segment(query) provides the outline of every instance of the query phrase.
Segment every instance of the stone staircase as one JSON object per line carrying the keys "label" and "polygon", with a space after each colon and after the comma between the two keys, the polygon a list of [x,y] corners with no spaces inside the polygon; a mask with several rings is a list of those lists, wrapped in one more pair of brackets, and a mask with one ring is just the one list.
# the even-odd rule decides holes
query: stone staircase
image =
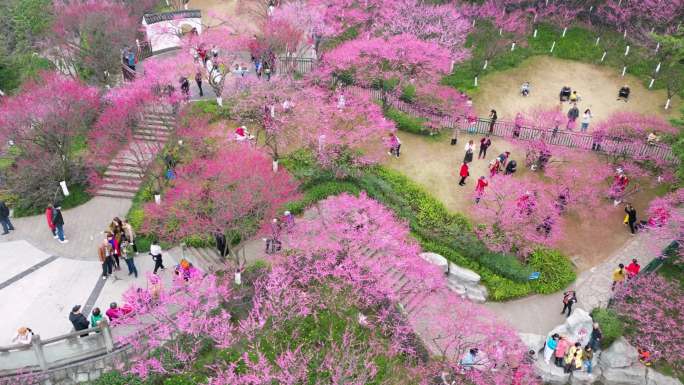
{"label": "stone staircase", "polygon": [[157,155],[163,148],[173,132],[176,122],[176,117],[170,106],[164,105],[147,106],[144,111],[142,120],[129,139],[129,144],[124,148],[113,158],[104,174],[103,182],[96,194],[102,196],[130,199],[134,197],[143,181],[149,163],[154,160]]}
{"label": "stone staircase", "polygon": [[219,254],[216,248],[210,247],[201,248],[189,247],[185,247],[183,256],[197,268],[204,272],[213,272],[222,268],[225,264],[224,260]]}

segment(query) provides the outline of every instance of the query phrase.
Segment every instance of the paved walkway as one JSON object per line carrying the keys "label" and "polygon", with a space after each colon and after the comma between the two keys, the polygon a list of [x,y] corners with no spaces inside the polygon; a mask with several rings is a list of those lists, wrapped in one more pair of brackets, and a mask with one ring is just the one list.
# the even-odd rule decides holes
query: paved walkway
{"label": "paved walkway", "polygon": [[[661,239],[657,239],[647,232],[642,232],[632,238],[617,252],[610,258],[603,263],[581,273],[576,281],[569,287],[577,291],[578,302],[574,308],[581,308],[589,312],[594,308],[600,306],[605,307],[611,297],[612,271],[616,269],[619,263],[629,264],[632,258],[637,258],[643,268],[658,255],[656,250],[661,250],[670,242]],[[564,318],[560,313],[562,306],[562,292],[549,295],[536,295],[517,300],[501,303],[489,303],[485,304],[503,320],[507,321],[520,332],[544,335],[554,327],[564,322]]]}
{"label": "paved walkway", "polygon": [[95,197],[84,204],[72,209],[62,211],[65,223],[64,228],[65,236],[70,242],[63,245],[54,239],[49,229],[44,215],[19,218],[11,218],[16,230],[9,234],[0,237],[0,245],[5,241],[25,240],[48,254],[66,258],[94,261],[98,261],[97,248],[104,238],[103,233],[107,228],[112,219],[117,216],[123,219],[131,206],[131,201],[127,199],[104,197]]}

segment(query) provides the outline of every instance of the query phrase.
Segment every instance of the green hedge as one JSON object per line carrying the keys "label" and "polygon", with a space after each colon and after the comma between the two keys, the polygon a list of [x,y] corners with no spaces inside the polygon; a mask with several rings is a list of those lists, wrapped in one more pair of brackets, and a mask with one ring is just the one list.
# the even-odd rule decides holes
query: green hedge
{"label": "green hedge", "polygon": [[423,118],[416,118],[409,115],[395,108],[390,107],[384,109],[384,116],[389,119],[395,122],[398,129],[404,131],[416,134],[425,135],[429,134],[430,130],[423,124],[427,121]]}
{"label": "green hedge", "polygon": [[576,274],[572,265],[568,258],[556,250],[548,249],[537,249],[530,255],[528,264],[532,269],[541,273],[539,279],[531,282],[531,285],[534,291],[541,294],[548,294],[560,291],[565,288],[576,279]]}
{"label": "green hedge", "polygon": [[327,181],[309,188],[304,192],[304,196],[300,199],[286,204],[285,209],[296,215],[303,213],[306,208],[321,200],[333,195],[337,195],[341,193],[346,192],[354,195],[358,195],[359,189],[356,185],[350,182],[341,181]]}
{"label": "green hedge", "polygon": [[615,311],[611,309],[600,308],[596,308],[591,311],[591,316],[594,322],[598,322],[602,333],[602,338],[601,345],[602,349],[606,349],[617,339],[624,334],[624,323]]}
{"label": "green hedge", "polygon": [[91,385],[143,385],[143,381],[136,376],[132,375],[125,375],[117,371],[113,371],[104,373],[96,380]]}

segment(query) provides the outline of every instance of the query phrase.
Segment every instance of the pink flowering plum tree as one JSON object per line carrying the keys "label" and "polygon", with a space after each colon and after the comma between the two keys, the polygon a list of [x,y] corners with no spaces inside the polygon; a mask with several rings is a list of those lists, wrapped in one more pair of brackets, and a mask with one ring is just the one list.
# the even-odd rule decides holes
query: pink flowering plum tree
{"label": "pink flowering plum tree", "polygon": [[321,88],[309,87],[302,90],[300,100],[293,110],[292,117],[288,118],[290,129],[299,129],[300,138],[315,155],[320,165],[338,177],[342,178],[354,173],[358,167],[376,163],[387,150],[386,142],[389,134],[396,131],[394,123],[384,118],[380,106],[373,103],[368,94],[351,95],[335,94]]}
{"label": "pink flowering plum tree", "polygon": [[666,34],[670,34],[675,32],[684,15],[684,1],[676,0],[669,2],[662,2],[655,0],[632,0],[628,1],[614,0],[607,0],[597,6],[596,14],[603,22],[612,26],[621,32],[625,32],[628,39],[639,43],[652,45],[651,33],[656,32]]}
{"label": "pink flowering plum tree", "polygon": [[476,230],[480,237],[491,249],[501,252],[512,252],[525,257],[537,246],[547,246],[552,247],[558,240],[564,224],[558,205],[558,196],[546,189],[544,184],[536,181],[502,176],[496,176],[490,180],[489,187],[475,208],[475,215],[487,225]]}
{"label": "pink flowering plum tree", "polygon": [[[176,169],[177,178],[164,196],[161,204],[151,203],[145,206],[145,222],[143,226],[145,232],[158,235],[161,240],[175,243],[194,235],[211,236],[215,234],[224,234],[228,240],[243,243],[259,231],[266,231],[268,223],[276,214],[283,204],[297,197],[297,184],[286,171],[273,172],[270,158],[262,152],[247,145],[235,144],[226,144],[210,159],[197,159]],[[244,251],[239,246],[227,249],[239,270],[244,266]]]}
{"label": "pink flowering plum tree", "polygon": [[667,362],[678,371],[684,370],[684,349],[678,346],[672,346],[668,343],[672,338],[676,339],[682,324],[684,324],[684,294],[679,284],[675,281],[670,281],[657,274],[640,274],[616,291],[614,298],[614,306],[618,313],[627,320],[629,326],[635,330],[626,336],[634,346],[649,351],[653,360],[662,360]]}
{"label": "pink flowering plum tree", "polygon": [[276,8],[272,17],[272,21],[285,21],[290,25],[296,28],[300,31],[305,42],[312,46],[318,57],[321,42],[326,38],[333,36],[338,32],[330,25],[325,22],[325,8],[322,4],[313,5],[301,0],[299,1],[290,1]]}
{"label": "pink flowering plum tree", "polygon": [[[684,189],[680,188],[664,196],[656,198],[650,203],[646,213],[647,215],[647,225],[648,231],[658,239],[668,242],[674,240],[680,242],[680,245],[684,239],[684,211],[681,209],[684,204]],[[679,251],[679,255],[684,255],[684,249],[680,246]],[[653,250],[654,254],[660,253],[660,250]]]}
{"label": "pink flowering plum tree", "polygon": [[69,2],[63,1],[56,1],[54,5],[55,19],[53,25],[53,32],[46,43],[50,55],[62,73],[75,77],[79,76],[103,84],[112,84],[110,76],[119,72],[121,65],[121,49],[134,43],[139,21],[130,14],[130,10],[121,2],[109,0],[78,0]]}
{"label": "pink flowering plum tree", "polygon": [[0,141],[10,144],[7,152],[12,155],[12,164],[4,173],[10,189],[19,199],[18,206],[29,207],[43,207],[52,200],[59,189],[59,181],[66,181],[68,185],[85,183],[85,172],[81,142],[87,134],[96,118],[100,105],[100,101],[97,89],[87,86],[80,81],[65,77],[59,74],[45,72],[34,82],[28,82],[17,95],[5,98],[0,104]]}
{"label": "pink flowering plum tree", "polygon": [[353,40],[342,44],[324,55],[319,75],[329,79],[333,76],[344,83],[354,83],[366,87],[370,86],[374,81],[393,78],[404,79],[417,79],[436,80],[439,74],[446,74],[450,69],[450,52],[435,43],[423,41],[409,34],[402,34],[384,38],[380,37]]}
{"label": "pink flowering plum tree", "polygon": [[453,4],[437,5],[433,6],[423,3],[417,4],[416,0],[402,0],[398,1],[388,1],[382,8],[382,20],[377,27],[382,33],[390,36],[406,34],[412,35],[422,40],[435,43],[451,52],[451,60],[459,62],[467,58],[468,54],[464,47],[465,40],[471,29],[471,24],[467,17],[462,14]]}

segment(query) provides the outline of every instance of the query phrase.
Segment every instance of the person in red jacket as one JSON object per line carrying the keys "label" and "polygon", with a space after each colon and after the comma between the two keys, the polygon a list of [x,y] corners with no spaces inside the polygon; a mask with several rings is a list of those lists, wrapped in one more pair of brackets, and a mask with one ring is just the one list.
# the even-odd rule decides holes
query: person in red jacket
{"label": "person in red jacket", "polygon": [[459,174],[461,178],[459,184],[460,186],[464,186],[465,184],[466,179],[469,175],[469,168],[466,162],[463,162],[461,168],[460,167],[460,172]]}
{"label": "person in red jacket", "polygon": [[58,238],[56,231],[56,227],[54,223],[53,222],[53,212],[54,214],[53,205],[49,204],[46,209],[45,213],[47,222],[47,224],[52,233],[54,238]]}
{"label": "person in red jacket", "polygon": [[481,176],[478,180],[475,191],[476,191],[476,194],[475,201],[478,204],[484,192],[485,187],[488,186],[488,182],[486,180],[485,176]]}
{"label": "person in red jacket", "polygon": [[628,278],[634,278],[639,272],[641,267],[638,263],[637,259],[632,259],[632,261],[626,268],[626,270],[628,274]]}

